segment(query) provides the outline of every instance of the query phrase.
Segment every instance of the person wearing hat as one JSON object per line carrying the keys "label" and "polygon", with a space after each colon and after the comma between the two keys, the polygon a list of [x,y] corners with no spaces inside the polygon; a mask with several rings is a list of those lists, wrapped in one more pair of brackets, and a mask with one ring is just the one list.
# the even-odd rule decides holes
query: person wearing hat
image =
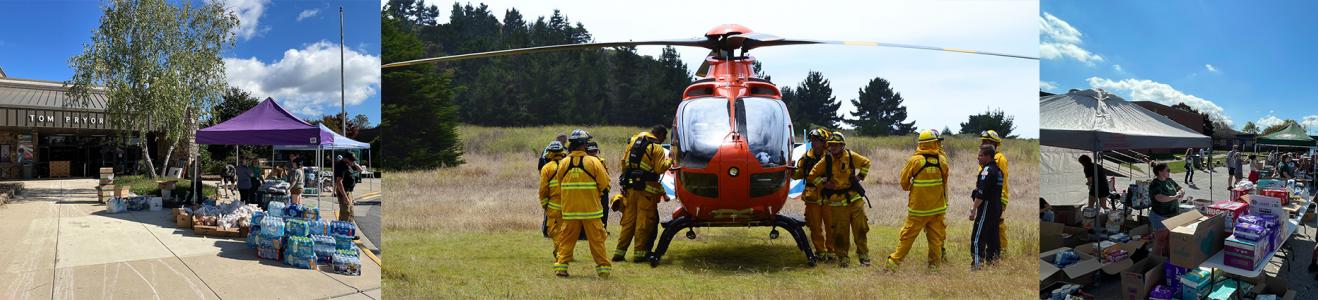
{"label": "person wearing hat", "polygon": [[900,264],[910,250],[915,238],[923,231],[928,242],[928,266],[932,268],[942,261],[943,243],[946,237],[945,215],[947,208],[947,188],[945,184],[948,178],[949,167],[946,156],[942,154],[941,145],[942,138],[934,130],[925,130],[918,133],[917,150],[907,161],[898,178],[902,190],[908,191],[908,199],[907,218],[899,234],[899,245],[886,261],[884,270],[893,271]]}
{"label": "person wearing hat", "polygon": [[623,197],[622,206],[623,213],[620,219],[621,230],[612,261],[623,261],[629,245],[633,247],[633,262],[644,262],[651,249],[658,229],[658,202],[667,197],[659,181],[661,175],[668,171],[672,163],[662,146],[668,136],[668,129],[663,125],[655,125],[649,130],[638,133],[630,138],[621,160],[622,172],[619,179],[620,186]]}
{"label": "person wearing hat", "polygon": [[557,249],[556,258],[553,268],[556,276],[567,278],[569,265],[572,260],[578,236],[583,230],[587,237],[591,254],[596,264],[595,270],[598,276],[606,279],[611,272],[611,264],[608,259],[604,243],[607,237],[602,223],[603,207],[599,200],[600,194],[609,188],[609,177],[602,161],[598,158],[587,155],[585,151],[592,136],[584,130],[578,129],[573,131],[569,138],[569,155],[558,162],[559,167],[553,179],[558,182],[558,186],[552,186],[550,193],[558,195],[562,206],[562,221],[556,225],[555,245]]}
{"label": "person wearing hat", "polygon": [[[1002,139],[995,130],[988,130],[981,133],[981,145],[993,145],[995,154],[992,158],[996,166],[1002,177],[1001,195],[1002,211],[1005,211],[1008,204],[1009,192],[1009,180],[1008,161],[1002,150]],[[1000,219],[998,225],[999,247],[1002,249],[1007,249],[1007,227],[1004,219]],[[1005,217],[1005,213],[1000,215]],[[981,173],[983,168],[981,165]]]}
{"label": "person wearing hat", "polygon": [[820,195],[829,207],[831,222],[829,230],[834,251],[840,266],[844,268],[849,266],[848,255],[851,237],[855,239],[856,252],[860,265],[865,266],[871,265],[867,240],[868,222],[863,205],[866,196],[860,192],[859,186],[867,176],[870,163],[869,159],[846,148],[845,135],[839,132],[831,132],[827,139],[828,155],[824,157],[823,161],[815,164],[806,179],[821,188]]}
{"label": "person wearing hat", "polygon": [[[805,186],[800,198],[805,205],[805,221],[810,233],[810,240],[814,248],[815,253],[824,261],[829,261],[833,259],[834,247],[831,242],[829,228],[832,224],[830,211],[819,194],[821,187],[808,180],[803,183]],[[827,139],[831,132],[823,128],[816,128],[806,135],[811,147],[795,164],[795,169],[792,173],[792,179],[799,180],[806,179],[808,174],[828,153]]]}
{"label": "person wearing hat", "polygon": [[[559,195],[552,193],[554,187],[558,186],[558,181],[554,179],[559,167],[559,160],[566,156],[566,150],[562,143],[556,140],[550,142],[546,148],[545,157],[549,161],[541,167],[540,174],[539,191],[540,205],[544,212],[542,228],[542,235],[554,241],[557,226],[561,219],[562,215],[561,210],[562,207]],[[558,248],[555,242],[553,253],[556,257]]]}
{"label": "person wearing hat", "polygon": [[[607,229],[608,218],[609,214],[609,199],[608,197],[609,191],[605,189],[601,194],[600,199],[602,207],[604,207],[603,215],[601,218],[605,228]],[[594,157],[599,158],[600,150],[598,144],[594,141],[589,141],[586,150],[587,155]],[[586,240],[584,233],[579,238],[579,240]],[[608,171],[607,165],[604,165],[606,171]]]}

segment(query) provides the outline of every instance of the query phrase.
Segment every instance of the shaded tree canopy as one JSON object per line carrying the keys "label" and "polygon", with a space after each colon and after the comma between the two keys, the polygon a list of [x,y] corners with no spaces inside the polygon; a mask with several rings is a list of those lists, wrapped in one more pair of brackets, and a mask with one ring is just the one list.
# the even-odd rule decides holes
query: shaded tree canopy
{"label": "shaded tree canopy", "polygon": [[966,134],[979,135],[982,131],[991,130],[995,130],[1002,138],[1014,138],[1017,136],[1012,134],[1015,129],[1013,122],[1015,118],[1007,115],[1001,110],[997,110],[991,109],[983,113],[971,115],[968,118],[967,122],[960,123],[960,134]]}

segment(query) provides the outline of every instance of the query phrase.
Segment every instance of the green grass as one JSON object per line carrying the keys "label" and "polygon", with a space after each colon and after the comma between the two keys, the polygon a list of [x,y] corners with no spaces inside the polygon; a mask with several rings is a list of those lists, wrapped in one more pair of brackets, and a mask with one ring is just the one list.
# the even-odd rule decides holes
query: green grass
{"label": "green grass", "polygon": [[[126,175],[124,176],[115,176],[114,182],[116,186],[129,186],[132,192],[139,195],[160,195],[160,190],[157,181],[142,175]],[[191,188],[191,180],[182,179],[178,180],[172,195],[182,195]],[[217,192],[217,188],[210,186],[203,186],[203,194],[208,195],[215,195]]]}
{"label": "green grass", "polygon": [[[881,273],[878,264],[868,268],[859,267],[852,253],[852,268],[843,269],[826,262],[811,269],[786,232],[777,240],[767,239],[768,228],[720,228],[696,229],[700,236],[695,241],[676,236],[660,267],[652,268],[646,263],[616,262],[610,279],[596,278],[587,242],[578,242],[570,271],[572,278],[560,279],[552,274],[549,240],[541,237],[538,231],[475,232],[391,231],[383,237],[392,255],[383,262],[384,297],[392,299],[542,298],[670,298],[674,295],[691,298],[892,299],[899,298],[1026,299],[1034,296],[1037,289],[1037,242],[1015,242],[1007,259],[987,271],[969,272],[968,226],[953,226],[949,231],[946,246],[949,262],[935,271],[925,269],[926,245],[923,236],[918,237],[904,264],[894,273]],[[873,226],[869,234],[870,255],[878,262],[895,248],[898,228]],[[1019,233],[1014,237],[1037,241],[1037,232],[1026,227],[1034,224],[1011,224],[1019,232],[1033,231],[1034,235]],[[604,245],[610,256],[617,240],[611,237]]]}

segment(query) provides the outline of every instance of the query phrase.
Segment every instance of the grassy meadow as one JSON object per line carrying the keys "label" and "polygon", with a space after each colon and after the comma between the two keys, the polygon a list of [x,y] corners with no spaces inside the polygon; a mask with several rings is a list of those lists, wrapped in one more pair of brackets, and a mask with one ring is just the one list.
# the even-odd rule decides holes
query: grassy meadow
{"label": "grassy meadow", "polygon": [[[539,151],[556,133],[572,131],[572,126],[509,128],[465,126],[458,128],[464,142],[464,165],[455,168],[410,172],[395,172],[385,184],[384,241],[392,254],[384,263],[385,296],[391,298],[671,298],[675,295],[720,298],[1016,298],[1037,297],[1038,237],[1034,199],[1038,198],[1038,144],[1037,140],[1010,140],[1003,146],[1010,162],[1012,201],[1005,216],[1009,224],[1007,258],[989,271],[969,272],[970,192],[974,187],[976,137],[950,137],[945,143],[952,167],[946,248],[949,263],[935,270],[926,270],[924,237],[919,237],[905,263],[896,273],[882,273],[878,267],[842,269],[825,262],[811,269],[786,232],[777,240],[768,239],[769,228],[699,228],[697,240],[688,240],[678,234],[659,268],[627,262],[615,263],[612,279],[596,279],[586,243],[578,243],[570,279],[558,279],[551,274],[550,242],[539,235],[541,208],[537,205],[535,161]],[[874,207],[866,210],[871,224],[869,247],[876,262],[894,250],[898,231],[905,217],[906,195],[897,185],[900,169],[914,149],[914,137],[849,137],[849,147],[873,159],[866,186]],[[611,170],[615,171],[627,138],[643,129],[632,127],[590,127]],[[789,201],[783,214],[800,215],[804,207],[799,201]],[[667,219],[678,202],[660,203],[661,220]],[[609,232],[617,234],[618,215],[610,215]],[[610,255],[617,240],[612,237],[605,244]]]}

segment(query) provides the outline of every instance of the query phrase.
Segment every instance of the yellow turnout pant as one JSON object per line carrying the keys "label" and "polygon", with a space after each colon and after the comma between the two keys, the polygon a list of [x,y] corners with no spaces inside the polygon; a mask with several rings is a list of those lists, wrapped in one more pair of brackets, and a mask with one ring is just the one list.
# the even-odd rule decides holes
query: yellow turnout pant
{"label": "yellow turnout pant", "polygon": [[596,273],[607,273],[611,271],[611,264],[606,255],[605,245],[606,233],[600,219],[596,219],[572,220],[562,220],[558,225],[559,229],[555,237],[556,244],[558,248],[556,260],[553,267],[555,271],[566,271],[569,263],[573,260],[574,251],[580,232],[584,230],[588,240],[591,255],[596,263]]}
{"label": "yellow turnout pant", "polygon": [[[830,232],[834,253],[842,260],[847,260],[850,247],[850,238],[854,236],[857,256],[860,259],[868,259],[869,250],[867,244],[867,238],[868,226],[862,200],[844,204],[840,201],[831,203],[840,204],[836,206],[829,205],[831,221]],[[834,197],[844,197],[840,195]]]}
{"label": "yellow turnout pant", "polygon": [[806,225],[810,232],[810,240],[813,246],[816,255],[822,255],[826,253],[833,253],[835,248],[829,235],[829,230],[832,225],[831,214],[831,209],[820,202],[805,202],[805,217]]}
{"label": "yellow turnout pant", "polygon": [[633,259],[643,258],[649,254],[658,226],[657,202],[659,201],[659,195],[629,188],[625,193],[623,214],[620,219],[621,229],[614,256],[624,256],[628,246],[634,243]]}
{"label": "yellow turnout pant", "polygon": [[941,261],[943,244],[946,237],[946,229],[944,224],[945,214],[940,213],[932,216],[908,216],[906,221],[900,232],[899,237],[900,242],[895,252],[890,255],[889,259],[899,264],[908,253],[914,240],[922,231],[924,232],[928,243],[929,263],[934,266]]}

